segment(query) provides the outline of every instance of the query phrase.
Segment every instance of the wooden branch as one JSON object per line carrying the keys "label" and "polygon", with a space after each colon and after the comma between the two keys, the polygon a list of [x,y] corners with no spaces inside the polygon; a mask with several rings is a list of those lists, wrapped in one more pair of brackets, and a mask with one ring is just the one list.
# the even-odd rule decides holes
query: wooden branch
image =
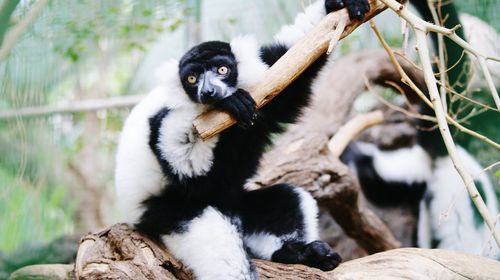
{"label": "wooden branch", "polygon": [[328,147],[333,156],[338,158],[342,153],[350,142],[362,131],[370,127],[375,125],[380,124],[384,121],[384,116],[382,111],[378,110],[373,112],[358,115],[342,126],[337,132],[330,140],[328,144]]}
{"label": "wooden branch", "polygon": [[0,111],[0,120],[3,119],[22,118],[44,116],[49,115],[70,113],[74,113],[94,111],[105,109],[116,108],[131,107],[135,105],[146,96],[144,95],[131,95],[127,96],[120,96],[103,99],[93,99],[73,101],[69,104],[65,105],[55,106],[25,107],[26,108],[4,110]]}
{"label": "wooden branch", "polygon": [[[313,268],[301,265],[280,264],[262,260],[253,260],[261,279],[334,279],[338,280],[357,279],[387,279],[398,278],[411,279],[494,279],[500,275],[500,267],[497,261],[478,256],[442,250],[434,250],[410,248],[404,248],[377,254],[343,263],[334,270],[326,272]],[[118,224],[105,231],[83,237],[75,263],[75,277],[82,280],[91,279],[127,279],[142,280],[150,279],[169,280],[175,279],[188,280],[193,278],[191,272],[162,247],[134,231],[124,224]],[[25,279],[37,272],[32,269],[25,269],[24,274],[20,271],[15,273],[16,279]],[[65,266],[62,274],[70,275]]]}
{"label": "wooden branch", "polygon": [[[355,21],[348,24],[349,20],[347,11],[344,9],[332,13],[328,15],[302,39],[296,44],[268,70],[262,81],[255,88],[251,90],[251,94],[259,108],[265,105],[291,83],[310,65],[318,58],[326,52],[329,47],[329,42],[335,34],[335,27],[342,26],[347,26],[340,37],[344,38],[357,28],[363,22]],[[211,110],[197,117],[193,122],[193,126],[198,135],[205,140],[210,138],[234,124],[235,120],[227,113],[215,110]],[[364,18],[368,20],[383,11],[386,7],[377,0],[370,0],[370,10]]]}

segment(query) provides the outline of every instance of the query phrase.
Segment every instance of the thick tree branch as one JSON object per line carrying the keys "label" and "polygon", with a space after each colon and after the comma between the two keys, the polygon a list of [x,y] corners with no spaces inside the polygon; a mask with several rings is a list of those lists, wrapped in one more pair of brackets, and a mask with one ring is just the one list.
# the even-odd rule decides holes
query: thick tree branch
{"label": "thick tree branch", "polygon": [[[304,70],[329,49],[329,44],[338,32],[337,28],[341,28],[347,26],[340,37],[344,38],[357,28],[362,22],[357,21],[347,24],[349,20],[346,10],[344,9],[328,15],[312,30],[296,44],[268,70],[263,80],[253,89],[251,89],[251,94],[256,102],[258,108],[262,107],[278,94],[299,76]],[[212,110],[197,117],[193,123],[193,127],[202,139],[207,139],[219,133],[234,124],[235,120],[227,113],[219,111]],[[370,10],[364,18],[368,20],[387,8],[377,0],[370,0]]]}
{"label": "thick tree branch", "polygon": [[328,144],[328,148],[334,157],[339,157],[350,142],[362,131],[370,127],[381,123],[384,121],[384,117],[382,111],[378,110],[373,112],[358,115],[352,119],[340,128],[337,132],[330,140]]}
{"label": "thick tree branch", "polygon": [[2,110],[0,113],[0,120],[4,119],[23,118],[45,116],[57,114],[87,112],[113,108],[131,107],[137,104],[145,95],[131,95],[129,96],[120,96],[102,99],[93,99],[73,101],[69,104],[57,106],[28,107],[16,109]]}

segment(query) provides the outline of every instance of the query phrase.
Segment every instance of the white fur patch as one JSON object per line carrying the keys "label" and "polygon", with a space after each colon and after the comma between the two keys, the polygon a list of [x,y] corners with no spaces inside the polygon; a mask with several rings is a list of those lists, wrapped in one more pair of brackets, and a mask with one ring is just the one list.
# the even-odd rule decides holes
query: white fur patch
{"label": "white fur patch", "polygon": [[429,221],[430,216],[424,199],[422,199],[419,204],[419,216],[417,228],[417,243],[418,247],[423,248],[431,248],[431,243],[432,237],[430,219]]}
{"label": "white fur patch", "polygon": [[175,174],[182,178],[187,177],[199,176],[208,172],[212,166],[213,152],[219,137],[215,137],[205,141],[195,135],[192,126],[192,122],[200,112],[189,108],[179,108],[171,111],[163,121],[161,126],[158,145],[161,151],[162,158],[167,160],[170,164]]}
{"label": "white fur patch", "polygon": [[387,182],[404,182],[408,184],[416,182],[423,182],[429,179],[431,175],[431,159],[425,151],[419,145],[415,145],[410,148],[404,148],[391,151],[382,151],[378,149],[374,150],[373,155],[372,153],[374,167],[378,174]]}
{"label": "white fur patch", "polygon": [[185,140],[181,136],[191,131],[191,122],[204,108],[192,102],[185,93],[178,77],[178,62],[173,60],[161,66],[157,72],[160,79],[159,85],[154,89],[133,109],[125,122],[120,138],[116,156],[115,181],[115,186],[117,194],[117,199],[124,221],[135,224],[143,211],[141,203],[151,195],[157,194],[167,183],[157,160],[149,146],[149,137],[150,133],[149,118],[153,116],[163,108],[168,107],[171,111],[168,118],[167,124],[172,123],[172,128],[166,126],[165,131],[160,132],[171,147],[166,149],[166,155],[172,157],[172,164],[180,175],[190,175],[203,173],[210,169],[212,153],[207,150],[214,146],[218,138],[202,143],[198,138],[184,145],[177,141]]}
{"label": "white fur patch", "polygon": [[281,248],[284,242],[282,238],[270,233],[262,232],[257,232],[259,233],[254,233],[250,235],[244,235],[244,241],[245,245],[250,249],[253,255],[259,258],[269,260],[271,259],[273,253]]}
{"label": "white fur patch", "polygon": [[304,241],[308,243],[319,239],[318,234],[318,206],[316,201],[310,193],[301,188],[297,187],[293,190],[300,196],[300,205],[301,211],[304,216],[304,221],[303,219],[304,227],[304,236],[305,240]]}
{"label": "white fur patch", "polygon": [[250,267],[250,262],[244,249],[241,237],[235,226],[231,224],[230,219],[222,214],[213,207],[207,207],[200,216],[190,221],[188,225],[186,232],[164,236],[163,241],[176,258],[180,260],[192,270],[196,279],[255,279]]}
{"label": "white fur patch", "polygon": [[231,40],[230,44],[232,53],[234,54],[238,65],[238,87],[250,91],[250,89],[258,84],[262,79],[268,67],[260,58],[260,49],[254,37],[250,36],[242,36]]}
{"label": "white fur patch", "polygon": [[[488,228],[484,223],[477,228],[474,217],[474,209],[464,184],[448,156],[439,158],[435,162],[435,169],[430,180],[428,182],[428,194],[431,198],[429,205],[425,205],[426,211],[422,212],[420,219],[428,219],[428,224],[432,227],[426,231],[432,232],[432,236],[419,238],[419,246],[425,246],[431,244],[430,238],[436,239],[440,241],[438,248],[445,249],[455,250],[492,257],[498,258],[500,255],[499,249],[492,238]],[[476,180],[480,181],[483,188],[488,209],[493,216],[497,215],[498,211],[497,200],[490,181],[485,173],[481,173],[482,169],[475,159],[461,147],[457,147],[458,154],[469,172],[474,175],[481,174]],[[419,221],[419,225],[425,223]],[[428,215],[424,216],[426,212]]]}
{"label": "white fur patch", "polygon": [[286,46],[291,47],[299,40],[321,20],[326,14],[325,5],[323,0],[320,0],[311,5],[307,7],[303,13],[299,13],[296,17],[293,24],[282,27],[279,33],[275,36],[275,40],[280,43],[284,44]]}

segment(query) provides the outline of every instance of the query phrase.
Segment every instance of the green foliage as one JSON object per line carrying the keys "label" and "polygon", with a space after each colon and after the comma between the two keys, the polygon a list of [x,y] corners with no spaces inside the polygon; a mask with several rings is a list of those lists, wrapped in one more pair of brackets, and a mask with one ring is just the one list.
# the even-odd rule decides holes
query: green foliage
{"label": "green foliage", "polygon": [[79,243],[79,237],[66,236],[64,237],[60,237],[47,244],[30,244],[9,254],[4,254],[0,253],[0,280],[7,279],[11,273],[25,266],[36,264],[50,264],[61,263],[66,264],[73,263],[76,257],[77,250]]}
{"label": "green foliage", "polygon": [[467,13],[475,16],[486,22],[492,26],[498,31],[500,31],[500,18],[498,15],[500,11],[500,8],[498,0],[461,0],[459,1],[455,0],[454,3],[459,7],[459,11]]}
{"label": "green foliage", "polygon": [[[94,1],[88,0],[53,0],[48,4],[16,43],[7,57],[0,62],[0,110],[32,106],[50,106],[93,95],[99,97],[115,96],[124,93],[146,49],[165,31],[174,31],[182,25],[185,5],[182,1],[168,0],[131,1],[127,0]],[[0,121],[0,250],[4,255],[20,248],[31,248],[32,244],[41,244],[74,230],[74,217],[80,187],[68,167],[86,144],[81,137],[86,124],[84,114]],[[116,142],[116,138],[128,110],[111,110],[97,114],[102,126],[102,136],[95,135],[100,144],[96,151],[96,159],[112,163]],[[22,1],[12,16],[18,19],[23,18],[31,8],[35,1]],[[107,169],[96,175],[107,186],[112,173]]]}
{"label": "green foliage", "polygon": [[58,236],[71,232],[73,228],[72,214],[75,206],[70,203],[66,202],[66,197],[67,189],[62,186],[57,186],[52,188],[48,188],[43,185],[35,186],[22,182],[22,179],[13,176],[0,167],[0,180],[1,184],[0,189],[0,226],[0,251],[7,253],[12,252],[21,243],[46,242]]}

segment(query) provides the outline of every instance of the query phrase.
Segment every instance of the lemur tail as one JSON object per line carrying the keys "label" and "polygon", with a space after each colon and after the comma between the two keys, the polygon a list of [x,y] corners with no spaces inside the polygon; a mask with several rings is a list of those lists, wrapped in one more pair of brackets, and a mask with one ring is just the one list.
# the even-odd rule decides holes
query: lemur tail
{"label": "lemur tail", "polygon": [[[470,78],[468,69],[469,61],[468,57],[461,47],[446,37],[444,37],[445,58],[446,72],[448,80],[448,84],[456,93],[462,93],[466,88]],[[418,128],[417,141],[433,158],[441,156],[447,155],[447,152],[438,129],[434,128],[436,123],[418,119],[417,124]],[[441,5],[437,7],[437,12],[441,19],[443,26],[448,28],[452,28],[460,24],[458,13],[453,0],[449,1],[443,1]],[[427,0],[415,0],[411,2],[421,15],[423,19],[430,22],[434,22]],[[418,102],[421,114],[435,116],[434,111],[420,99]],[[451,104],[450,99],[447,100],[452,111],[456,111],[460,105],[459,99]],[[438,48],[437,33],[431,33],[434,48],[437,52]],[[455,31],[460,38],[465,38],[463,28],[460,28]]]}

